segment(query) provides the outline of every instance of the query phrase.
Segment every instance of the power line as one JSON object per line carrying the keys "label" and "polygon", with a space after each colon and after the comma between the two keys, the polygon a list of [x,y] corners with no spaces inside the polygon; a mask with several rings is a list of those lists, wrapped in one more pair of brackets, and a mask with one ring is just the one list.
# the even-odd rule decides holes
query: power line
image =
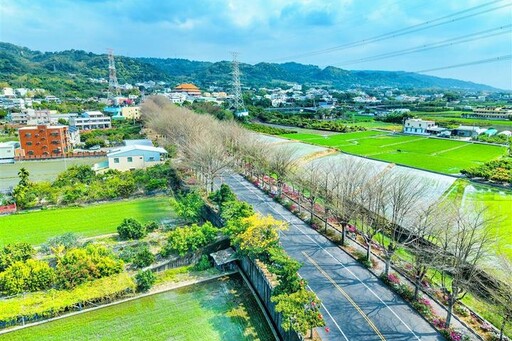
{"label": "power line", "polygon": [[496,0],[483,4],[445,16],[407,27],[358,41],[320,50],[313,51],[306,53],[286,57],[272,60],[273,61],[287,59],[294,59],[328,53],[361,46],[372,43],[393,38],[439,26],[451,23],[500,9],[512,6],[510,2],[504,5],[488,9],[453,19],[445,20],[469,12],[501,2],[505,0]]}
{"label": "power line", "polygon": [[[357,59],[350,60],[337,64],[340,65],[348,65],[378,60],[405,55],[413,53],[421,52],[444,47],[482,39],[486,39],[495,36],[510,33],[512,30],[505,30],[512,28],[512,24],[507,25],[474,33],[460,36],[441,41],[405,49]],[[497,31],[503,31],[501,32],[495,32]]]}
{"label": "power line", "polygon": [[508,55],[506,55],[492,58],[486,59],[470,62],[459,64],[452,65],[441,67],[417,71],[413,71],[413,72],[418,73],[424,73],[434,71],[449,69],[473,65],[490,63],[504,60],[508,60],[512,59],[512,54]]}

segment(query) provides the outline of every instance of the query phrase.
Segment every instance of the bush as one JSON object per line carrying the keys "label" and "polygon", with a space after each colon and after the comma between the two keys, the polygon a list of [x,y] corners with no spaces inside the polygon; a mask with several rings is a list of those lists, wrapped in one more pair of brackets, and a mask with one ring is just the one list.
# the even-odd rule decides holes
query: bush
{"label": "bush", "polygon": [[31,258],[35,254],[35,250],[30,244],[26,243],[16,243],[14,244],[8,244],[4,246],[2,250],[0,250],[0,272],[5,270],[14,263],[19,261],[23,262]]}
{"label": "bush", "polygon": [[152,287],[156,280],[156,277],[154,273],[150,270],[147,270],[143,271],[139,271],[135,277],[136,281],[137,291],[142,292],[146,292]]}
{"label": "bush", "polygon": [[152,232],[158,229],[159,229],[160,225],[156,222],[154,221],[150,221],[152,222],[148,222],[145,226],[146,231],[148,232]]}
{"label": "bush", "polygon": [[80,246],[79,238],[77,234],[70,232],[62,235],[51,238],[44,244],[41,247],[41,251],[44,253],[50,253],[55,247],[61,246],[67,249],[75,248]]}
{"label": "bush", "polygon": [[202,255],[199,261],[194,265],[193,270],[196,271],[203,271],[208,269],[212,267],[212,265],[207,255]]}
{"label": "bush", "polygon": [[71,249],[62,256],[57,257],[56,271],[57,275],[57,287],[68,289],[88,281],[99,278],[113,275],[122,272],[124,263],[119,259],[109,250],[104,247],[91,244],[84,248]]}
{"label": "bush", "polygon": [[221,208],[224,203],[236,200],[236,197],[228,185],[224,184],[222,184],[219,190],[215,191],[210,194],[209,198],[212,202],[216,203],[218,208],[221,209]]}
{"label": "bush", "polygon": [[161,254],[162,256],[166,257],[173,253],[176,253],[182,256],[189,252],[195,251],[201,247],[206,245],[214,241],[219,231],[209,222],[207,222],[201,226],[195,224],[188,226],[177,228],[170,232],[167,245],[162,249]]}
{"label": "bush", "polygon": [[132,218],[125,218],[121,224],[117,228],[118,233],[120,238],[124,240],[129,239],[139,239],[144,237],[147,233],[146,228],[141,223],[136,220]]}
{"label": "bush", "polygon": [[56,277],[54,269],[50,267],[48,263],[38,260],[30,259],[25,262],[19,261],[13,264],[4,272],[0,273],[0,290],[7,295],[13,295],[29,291],[36,291],[49,289],[54,284]]}
{"label": "bush", "polygon": [[204,202],[202,198],[197,192],[192,192],[185,195],[179,196],[170,200],[171,205],[174,210],[178,216],[187,222],[191,223],[199,221],[201,217],[201,211],[204,205]]}
{"label": "bush", "polygon": [[155,255],[152,254],[147,246],[145,246],[136,254],[133,261],[133,265],[138,268],[143,268],[148,266],[152,264],[155,260]]}

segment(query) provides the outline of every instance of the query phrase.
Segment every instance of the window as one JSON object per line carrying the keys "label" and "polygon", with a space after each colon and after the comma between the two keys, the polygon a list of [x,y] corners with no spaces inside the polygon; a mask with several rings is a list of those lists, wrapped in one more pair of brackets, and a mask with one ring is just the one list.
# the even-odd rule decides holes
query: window
{"label": "window", "polygon": [[27,141],[26,144],[27,145],[29,146],[33,144],[32,143],[31,141]]}
{"label": "window", "polygon": [[114,158],[114,163],[119,163],[119,158]]}
{"label": "window", "polygon": [[34,152],[30,150],[30,151],[27,152],[28,155],[34,155]]}
{"label": "window", "polygon": [[149,161],[153,161],[156,159],[153,157],[149,157]]}
{"label": "window", "polygon": [[133,162],[133,158],[131,157],[127,157],[127,162]]}
{"label": "window", "polygon": [[30,137],[33,135],[30,133],[25,133],[25,137]]}

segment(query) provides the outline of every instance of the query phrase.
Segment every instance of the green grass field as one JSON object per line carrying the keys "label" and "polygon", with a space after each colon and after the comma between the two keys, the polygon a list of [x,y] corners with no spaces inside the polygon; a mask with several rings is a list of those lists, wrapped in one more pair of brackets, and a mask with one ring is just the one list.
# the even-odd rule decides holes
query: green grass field
{"label": "green grass field", "polygon": [[0,336],[0,340],[24,340],[159,340],[217,340],[227,341],[250,340],[273,340],[272,333],[252,294],[238,274],[227,278],[223,278],[143,298],[71,317],[24,329]]}
{"label": "green grass field", "polygon": [[503,155],[506,151],[505,147],[469,143],[461,141],[434,139],[418,136],[395,135],[377,131],[365,131],[352,133],[324,136],[317,134],[294,134],[280,135],[284,137],[322,146],[336,148],[342,151],[379,160],[450,174],[457,174],[462,169],[475,166]]}
{"label": "green grass field", "polygon": [[134,218],[142,222],[161,219],[173,216],[168,197],[153,197],[140,199],[126,200],[83,207],[74,207],[30,212],[0,217],[0,245],[16,242],[27,242],[33,244],[40,244],[55,236],[68,232],[73,232],[85,237],[88,237],[116,232],[116,228],[124,218]]}

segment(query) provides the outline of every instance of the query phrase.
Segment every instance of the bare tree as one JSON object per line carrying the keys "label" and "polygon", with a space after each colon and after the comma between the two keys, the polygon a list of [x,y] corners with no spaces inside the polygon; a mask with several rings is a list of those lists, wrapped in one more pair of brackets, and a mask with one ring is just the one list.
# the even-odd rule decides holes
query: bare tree
{"label": "bare tree", "polygon": [[310,206],[310,223],[313,223],[315,205],[321,194],[324,186],[324,181],[325,174],[323,170],[321,165],[315,162],[310,162],[303,166],[296,172],[294,177],[296,182],[308,193],[308,199]]}
{"label": "bare tree", "polygon": [[361,188],[359,190],[356,203],[358,206],[358,215],[360,223],[359,228],[362,232],[363,237],[367,248],[366,259],[367,261],[371,261],[371,249],[374,238],[380,233],[385,225],[385,219],[386,193],[388,189],[389,183],[386,173],[380,172],[368,180],[368,182]]}
{"label": "bare tree", "polygon": [[[502,321],[499,327],[499,339],[500,341],[504,339],[504,332],[505,328],[512,320],[512,261],[507,254],[503,252],[499,252],[495,260],[493,260],[494,267],[493,268],[493,273],[496,277],[496,279],[481,284],[485,286],[490,297],[490,301],[495,312],[497,314],[501,317]],[[491,286],[488,282],[492,282]]]}
{"label": "bare tree", "polygon": [[415,218],[409,225],[410,232],[416,237],[410,240],[412,241],[404,245],[407,250],[409,250],[412,257],[412,267],[415,289],[414,298],[418,300],[419,292],[423,280],[427,274],[428,270],[434,267],[436,263],[442,255],[439,251],[439,247],[435,244],[437,238],[445,227],[452,220],[441,204],[437,202],[422,209],[418,210]]}
{"label": "bare tree", "polygon": [[423,196],[429,184],[418,177],[405,174],[396,174],[389,177],[389,185],[386,191],[387,198],[386,202],[386,225],[384,230],[381,234],[381,241],[380,243],[383,247],[385,263],[385,277],[389,274],[392,258],[399,247],[407,245],[415,241],[418,237],[411,229],[406,227],[404,223],[409,223],[412,218],[412,214],[420,208],[420,200]]}
{"label": "bare tree", "polygon": [[369,178],[368,175],[369,166],[366,162],[362,160],[343,159],[333,167],[332,176],[333,180],[332,195],[329,199],[329,204],[335,216],[339,219],[342,228],[341,239],[341,244],[345,246],[346,240],[346,229],[350,222],[355,219],[359,211],[358,204],[356,198],[359,192],[362,191]]}
{"label": "bare tree", "polygon": [[274,146],[273,148],[267,151],[268,152],[265,158],[268,166],[269,175],[275,176],[277,182],[278,190],[278,196],[280,197],[282,194],[282,188],[285,180],[290,178],[294,169],[297,165],[298,159],[296,155],[297,147],[293,146]]}
{"label": "bare tree", "polygon": [[490,228],[490,224],[492,220],[488,218],[486,207],[482,208],[473,207],[466,209],[459,206],[453,208],[454,215],[455,219],[453,224],[446,226],[437,237],[437,243],[441,248],[442,256],[437,263],[437,268],[442,272],[442,285],[447,297],[448,305],[448,311],[446,319],[446,327],[449,327],[452,319],[454,305],[464,297],[469,289],[476,280],[479,271],[478,269],[489,254],[490,249],[495,245],[495,237]]}

